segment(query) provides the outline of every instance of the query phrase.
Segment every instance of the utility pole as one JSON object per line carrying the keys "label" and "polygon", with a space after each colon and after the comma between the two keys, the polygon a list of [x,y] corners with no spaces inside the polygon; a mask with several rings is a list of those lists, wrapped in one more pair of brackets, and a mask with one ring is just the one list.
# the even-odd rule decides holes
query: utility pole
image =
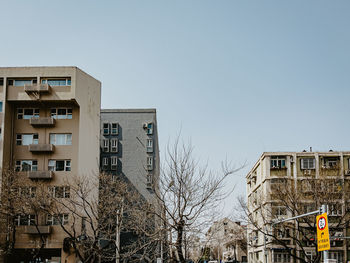
{"label": "utility pole", "polygon": [[[327,205],[322,205],[320,210],[320,214],[327,213],[328,213],[327,209]],[[324,250],[326,251],[323,251],[323,255],[324,261],[326,263],[328,263],[328,250]]]}

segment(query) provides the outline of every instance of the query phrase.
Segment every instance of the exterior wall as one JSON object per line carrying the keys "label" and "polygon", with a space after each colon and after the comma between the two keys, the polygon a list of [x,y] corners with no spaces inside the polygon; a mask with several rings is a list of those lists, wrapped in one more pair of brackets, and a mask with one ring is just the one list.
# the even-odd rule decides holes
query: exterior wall
{"label": "exterior wall", "polygon": [[[101,110],[101,169],[107,172],[117,174],[121,174],[127,178],[139,192],[148,200],[154,199],[153,188],[157,186],[159,175],[159,155],[158,136],[156,114],[156,109],[137,109],[115,110],[111,110]],[[118,153],[105,152],[102,148],[102,144],[104,139],[110,140],[114,138],[118,139]],[[103,135],[103,123],[118,123],[118,135]],[[111,170],[111,156],[118,156],[118,164],[116,170]],[[147,153],[146,147],[147,139],[153,139],[153,153]],[[153,123],[153,135],[147,135],[147,129],[144,128],[144,125],[144,124]],[[147,157],[153,157],[153,171],[147,171]],[[153,186],[147,185],[147,175],[153,175]],[[108,166],[104,167],[102,163],[103,158],[108,158]]]}
{"label": "exterior wall", "polygon": [[[37,182],[49,186],[64,186],[71,177],[76,175],[83,176],[88,176],[91,181],[99,179],[93,176],[99,173],[99,145],[100,101],[101,83],[75,67],[16,67],[14,68],[0,68],[0,80],[3,79],[3,84],[0,88],[0,98],[3,103],[3,111],[0,115],[1,126],[0,158],[1,166],[4,170],[15,167],[16,160],[38,160],[38,171],[48,171],[48,163],[50,159],[57,160],[71,160],[71,171],[54,171],[51,179],[42,180],[38,178],[30,182],[34,187]],[[72,133],[72,145],[55,145],[52,152],[41,152],[37,153],[29,151],[29,145],[16,145],[16,134],[35,133],[39,135],[39,144],[50,144],[50,133]],[[56,119],[55,124],[49,127],[39,127],[31,125],[29,119],[17,119],[17,108],[40,108],[40,117],[51,117],[51,108],[72,108],[72,119]],[[8,79],[23,78],[35,78],[41,84],[41,78],[51,78],[70,78],[71,85],[50,87],[50,91],[46,93],[27,93],[23,86],[17,86],[9,85]],[[16,241],[15,248],[20,249],[37,247],[40,241],[38,235],[25,234],[25,226],[16,226]],[[47,235],[45,249],[54,248],[61,250],[63,243],[63,239],[67,236],[59,226],[50,226],[51,233]],[[46,214],[37,218],[38,224],[42,226],[46,224]],[[97,188],[95,193],[92,193],[91,198],[98,199]],[[27,172],[19,172],[19,176],[27,177]],[[74,262],[75,258],[70,255],[67,262]],[[66,256],[62,250],[61,259],[63,263]]]}
{"label": "exterior wall", "polygon": [[[305,191],[302,185],[302,180],[309,180],[313,178],[317,179],[325,176],[331,178],[338,177],[344,182],[344,191],[349,191],[350,187],[350,173],[349,168],[350,156],[350,152],[331,152],[273,152],[263,153],[258,161],[247,175],[247,196],[248,208],[257,221],[260,227],[264,228],[264,222],[258,215],[259,209],[259,205],[270,206],[274,202],[276,190],[270,183],[272,179],[295,179],[294,184],[290,187],[294,187],[296,191],[301,192]],[[267,262],[273,262],[273,250],[281,248],[277,245],[268,244],[265,251],[263,234],[255,230],[253,226],[248,226],[248,258],[249,262],[265,262],[265,252],[267,256]],[[348,249],[345,240],[343,245],[335,244],[331,245],[331,253],[334,257],[336,253],[342,252],[344,257],[340,260],[349,260],[347,253]],[[271,156],[280,156],[286,159],[285,168],[277,168],[271,167]],[[315,158],[315,167],[308,169],[302,169],[300,161],[304,158]],[[326,162],[327,158],[336,158],[339,164],[334,167],[327,167]],[[303,202],[313,204],[314,200],[305,198]],[[344,202],[350,200],[345,200],[340,196],[339,202]],[[346,229],[342,230],[344,236],[347,236]],[[287,211],[286,217],[291,216]],[[296,245],[291,243],[290,248]],[[345,211],[344,203],[342,210]],[[330,227],[332,227],[331,222],[330,218]]]}

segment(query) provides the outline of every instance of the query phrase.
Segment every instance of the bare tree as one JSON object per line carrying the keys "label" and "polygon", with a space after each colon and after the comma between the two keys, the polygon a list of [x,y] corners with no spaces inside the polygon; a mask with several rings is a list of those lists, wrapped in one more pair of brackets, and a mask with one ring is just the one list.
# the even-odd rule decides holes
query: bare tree
{"label": "bare tree", "polygon": [[193,148],[191,145],[181,144],[178,137],[172,146],[168,146],[166,155],[164,161],[164,166],[161,171],[159,191],[155,192],[158,200],[164,208],[164,213],[156,215],[162,222],[169,234],[169,250],[171,254],[175,246],[176,256],[170,255],[171,260],[181,262],[185,262],[184,248],[185,242],[185,233],[198,232],[204,229],[207,225],[213,221],[215,215],[215,209],[219,206],[219,202],[223,200],[228,194],[223,188],[226,179],[240,169],[231,169],[227,163],[222,165],[222,173],[213,173],[205,166],[200,166],[198,161],[193,156]]}

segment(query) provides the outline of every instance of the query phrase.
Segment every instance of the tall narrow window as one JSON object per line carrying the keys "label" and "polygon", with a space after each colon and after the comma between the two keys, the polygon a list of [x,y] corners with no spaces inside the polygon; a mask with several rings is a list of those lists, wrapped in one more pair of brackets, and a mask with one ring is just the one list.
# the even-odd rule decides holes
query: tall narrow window
{"label": "tall narrow window", "polygon": [[[4,111],[3,110],[3,103],[4,102],[0,101],[0,112]],[[0,84],[0,86],[1,86],[1,85]]]}
{"label": "tall narrow window", "polygon": [[104,167],[108,166],[108,157],[103,157],[102,160],[102,164]]}
{"label": "tall narrow window", "polygon": [[103,135],[109,135],[109,123],[103,123]]}
{"label": "tall narrow window", "polygon": [[102,143],[102,148],[104,152],[109,152],[109,140],[108,139],[104,139]]}
{"label": "tall narrow window", "polygon": [[118,150],[118,140],[116,139],[112,139],[111,142],[111,152],[117,152]]}
{"label": "tall narrow window", "polygon": [[147,139],[146,151],[149,153],[152,153],[153,151],[153,140],[151,139]]}
{"label": "tall narrow window", "polygon": [[113,135],[117,135],[118,133],[118,123],[112,123],[111,126],[111,134]]}
{"label": "tall narrow window", "polygon": [[147,126],[147,133],[148,135],[152,135],[153,133],[153,123],[148,123]]}
{"label": "tall narrow window", "polygon": [[147,157],[147,169],[148,171],[153,170],[153,157]]}
{"label": "tall narrow window", "polygon": [[111,168],[112,170],[116,170],[117,168],[117,157],[116,156],[112,156],[111,159]]}

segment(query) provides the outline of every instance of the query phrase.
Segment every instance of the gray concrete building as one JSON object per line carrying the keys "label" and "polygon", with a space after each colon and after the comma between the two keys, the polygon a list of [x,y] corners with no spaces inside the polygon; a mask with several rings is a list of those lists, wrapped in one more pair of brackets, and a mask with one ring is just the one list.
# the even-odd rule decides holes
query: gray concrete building
{"label": "gray concrete building", "polygon": [[158,137],[156,113],[156,109],[103,109],[101,112],[101,147],[100,166],[101,170],[113,174],[123,175],[137,190],[147,200],[153,199],[154,195],[154,190],[158,183],[159,173],[159,154]]}

